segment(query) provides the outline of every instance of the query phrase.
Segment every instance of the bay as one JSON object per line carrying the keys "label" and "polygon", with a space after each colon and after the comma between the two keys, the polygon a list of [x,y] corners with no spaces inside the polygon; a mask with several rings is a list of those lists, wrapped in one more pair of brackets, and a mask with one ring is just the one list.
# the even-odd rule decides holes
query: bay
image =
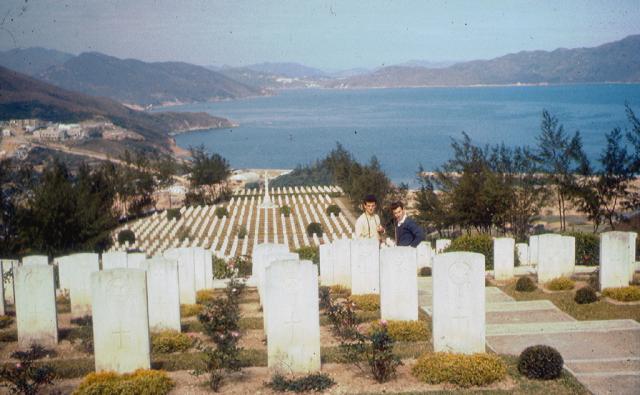
{"label": "bay", "polygon": [[392,180],[416,185],[415,174],[420,164],[427,170],[433,170],[451,157],[451,138],[459,139],[465,131],[476,144],[505,144],[509,146],[535,145],[540,131],[541,115],[544,108],[557,117],[568,133],[580,130],[585,150],[592,162],[596,162],[605,143],[605,134],[616,127],[629,128],[624,105],[628,102],[636,113],[640,115],[640,84],[601,84],[592,85],[516,86],[490,87],[335,90],[312,89],[280,91],[274,96],[210,103],[199,103],[173,107],[171,111],[201,111],[231,119],[240,125],[231,129],[217,129],[192,132],[176,136],[177,144],[184,148],[201,145],[211,152],[216,152],[228,159],[234,168],[291,168],[323,158],[339,142],[361,162],[368,162],[374,154]]}

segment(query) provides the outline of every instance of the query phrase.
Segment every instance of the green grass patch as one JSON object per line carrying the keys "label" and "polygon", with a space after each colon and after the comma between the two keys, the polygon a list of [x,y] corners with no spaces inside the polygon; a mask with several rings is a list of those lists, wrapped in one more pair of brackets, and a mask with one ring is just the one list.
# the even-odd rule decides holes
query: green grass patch
{"label": "green grass patch", "polygon": [[633,319],[640,322],[640,305],[615,305],[602,300],[588,304],[577,304],[574,299],[574,292],[546,293],[539,289],[527,293],[523,293],[515,291],[515,281],[499,288],[517,301],[538,300],[549,300],[561,310],[578,320],[598,320],[621,319]]}

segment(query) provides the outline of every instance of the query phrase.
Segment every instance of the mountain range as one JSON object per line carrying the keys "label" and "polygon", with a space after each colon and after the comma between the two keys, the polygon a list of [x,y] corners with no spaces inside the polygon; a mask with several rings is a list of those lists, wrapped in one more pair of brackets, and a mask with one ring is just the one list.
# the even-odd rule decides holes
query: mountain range
{"label": "mountain range", "polygon": [[331,88],[373,88],[437,86],[499,85],[520,84],[600,83],[613,82],[627,83],[640,81],[640,35],[633,35],[618,41],[591,48],[559,49],[552,51],[525,51],[488,60],[481,60],[459,63],[443,68],[429,68],[412,66],[393,66],[382,68],[372,73],[329,82],[325,86]]}
{"label": "mountain range", "polygon": [[234,99],[269,94],[274,90],[292,88],[381,88],[402,87],[577,83],[640,82],[640,35],[633,35],[620,40],[591,48],[561,49],[550,51],[525,51],[487,60],[477,60],[453,64],[423,60],[415,60],[374,70],[362,69],[325,71],[295,63],[263,63],[240,67],[199,66],[180,62],[145,62],[133,59],[122,59],[94,52],[75,55],[39,48],[33,48],[0,52],[0,65],[67,89],[91,95],[108,97],[123,103],[142,107],[161,105]]}

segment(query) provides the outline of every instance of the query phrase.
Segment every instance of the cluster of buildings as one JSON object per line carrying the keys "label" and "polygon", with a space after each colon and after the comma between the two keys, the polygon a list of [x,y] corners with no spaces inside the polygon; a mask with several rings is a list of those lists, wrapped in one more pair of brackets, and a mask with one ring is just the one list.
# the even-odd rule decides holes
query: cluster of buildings
{"label": "cluster of buildings", "polygon": [[48,122],[37,119],[21,119],[17,120],[0,121],[0,128],[2,132],[2,137],[10,137],[19,136],[30,137],[42,141],[55,141],[80,140],[92,137],[113,140],[133,139],[136,140],[142,139],[142,136],[115,125],[108,121],[101,120],[85,121],[78,123],[64,123]]}

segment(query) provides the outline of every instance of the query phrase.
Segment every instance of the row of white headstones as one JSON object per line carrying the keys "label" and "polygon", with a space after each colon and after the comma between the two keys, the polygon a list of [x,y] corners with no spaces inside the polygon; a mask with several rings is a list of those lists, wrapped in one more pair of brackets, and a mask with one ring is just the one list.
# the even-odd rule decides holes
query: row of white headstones
{"label": "row of white headstones", "polygon": [[[545,283],[560,277],[568,277],[575,273],[576,261],[576,243],[574,237],[555,234],[544,234],[529,237],[529,243],[515,243],[514,238],[494,238],[493,245],[494,279],[499,280],[508,280],[514,278],[516,253],[521,265],[535,267],[539,283]],[[637,232],[628,232],[612,231],[600,233],[599,264],[599,279],[600,289],[624,287],[629,285],[637,268],[636,258],[636,246]],[[436,250],[432,249],[429,243],[423,242],[418,247],[418,257],[419,267],[430,267],[434,254],[441,252],[451,244],[450,239],[441,239],[436,241]]]}
{"label": "row of white headstones", "polygon": [[[251,197],[232,198],[227,207],[230,215],[219,218],[215,215],[215,206],[205,206],[182,208],[183,216],[178,220],[168,220],[165,213],[158,213],[136,222],[129,227],[136,235],[136,242],[120,245],[116,239],[111,251],[139,248],[151,255],[171,247],[180,247],[199,246],[216,251],[218,255],[228,256],[247,255],[259,243],[273,242],[289,244],[289,233],[295,249],[303,246],[318,245],[352,234],[351,226],[344,215],[325,214],[326,208],[333,203],[329,195],[278,195],[274,199],[279,206],[287,205],[293,210],[288,219],[275,208],[264,210],[259,209],[262,199]],[[312,222],[319,222],[326,231],[322,237],[314,236],[309,238],[306,233],[306,226]],[[187,226],[191,231],[192,239],[187,238],[181,241],[178,238],[178,231]],[[247,236],[240,238],[237,233],[242,225],[247,231]],[[263,226],[262,237],[258,236]]]}
{"label": "row of white headstones", "polygon": [[[165,256],[146,260],[139,255],[103,254],[102,262],[104,270],[99,270],[98,254],[77,254],[57,259],[61,285],[69,288],[73,317],[91,314],[93,318],[96,370],[112,370],[123,372],[149,367],[149,330],[180,329],[180,303],[194,303],[196,290],[212,288],[211,264],[204,249],[181,248],[166,251]],[[253,282],[257,285],[263,309],[265,333],[267,337],[269,366],[278,370],[305,372],[318,370],[320,366],[320,343],[318,309],[318,270],[311,262],[302,261],[283,244],[262,244],[257,246],[253,259]],[[380,294],[382,320],[418,320],[417,268],[422,265],[419,250],[407,247],[378,248],[377,241],[341,239],[320,248],[320,284],[325,285],[342,285],[351,289],[352,294]],[[483,255],[469,252],[433,254],[430,260],[433,278],[433,342],[435,350],[462,353],[484,352],[485,334],[485,264]],[[19,347],[26,347],[35,342],[49,347],[57,344],[57,318],[53,272],[45,257],[25,257],[21,265],[14,265],[15,298]],[[618,286],[628,285],[630,278],[630,242],[635,236],[627,232],[608,232],[601,235],[601,256],[600,279],[608,286],[606,273],[617,273],[624,278]],[[563,241],[547,234],[537,237],[538,251],[538,270],[549,255],[566,256],[562,251]],[[496,253],[496,263],[514,256],[512,247],[510,254]],[[555,254],[544,255],[539,252],[554,247]],[[504,242],[496,238],[498,250]]]}

